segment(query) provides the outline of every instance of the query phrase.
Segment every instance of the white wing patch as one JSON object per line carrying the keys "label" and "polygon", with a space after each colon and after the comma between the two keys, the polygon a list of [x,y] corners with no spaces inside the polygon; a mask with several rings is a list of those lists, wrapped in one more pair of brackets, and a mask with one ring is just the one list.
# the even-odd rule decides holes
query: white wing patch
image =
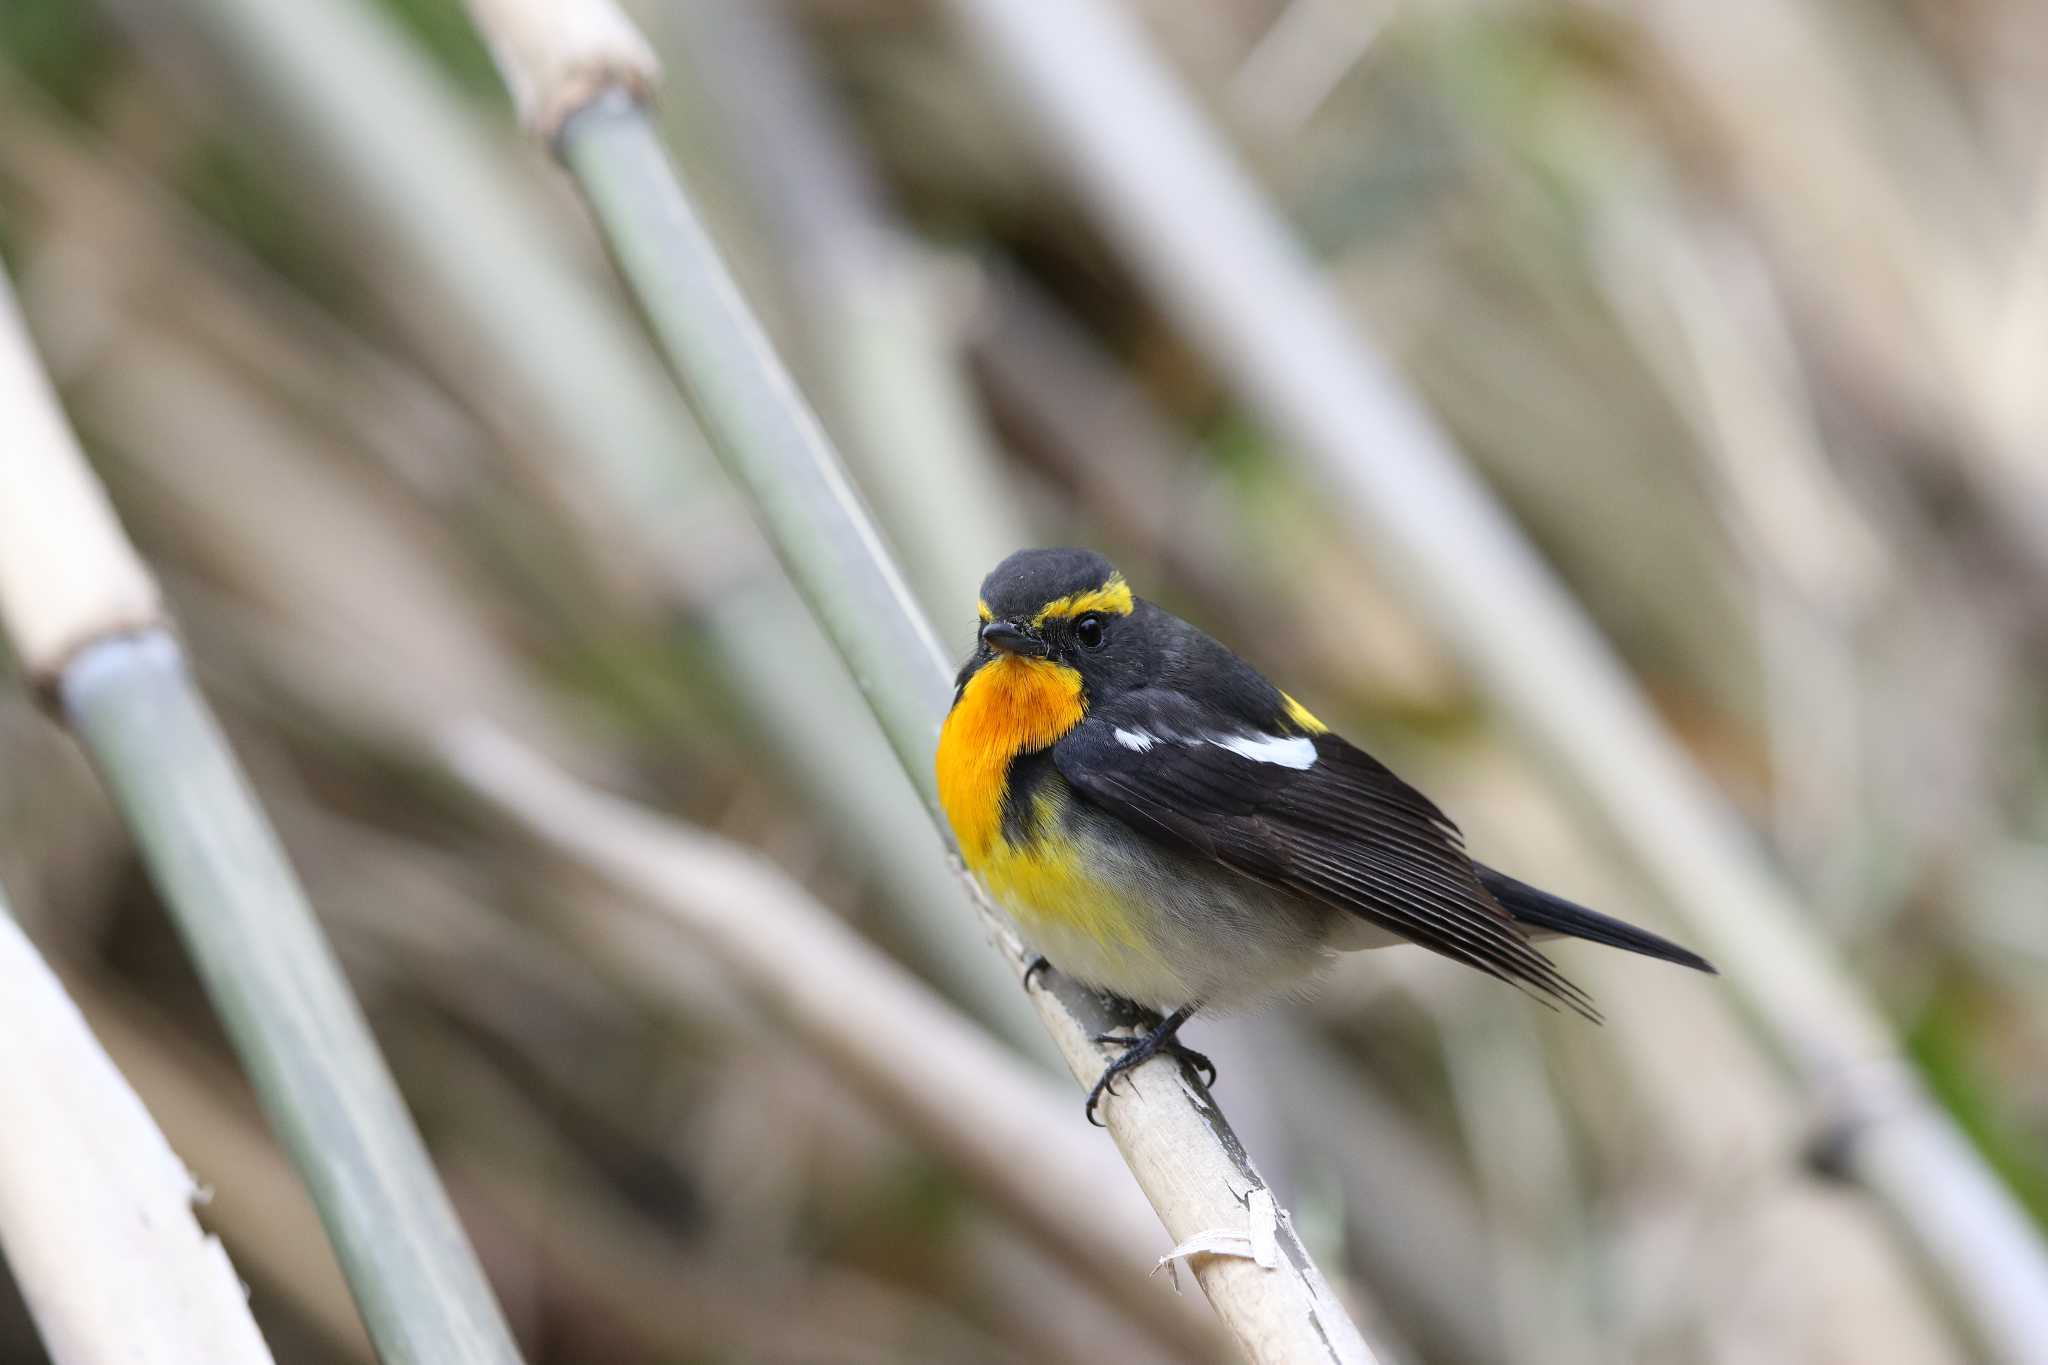
{"label": "white wing patch", "polygon": [[1205,742],[1221,747],[1249,760],[1273,764],[1305,771],[1316,763],[1317,756],[1312,739],[1304,736],[1281,736],[1262,733],[1214,734],[1195,736],[1167,732],[1162,734],[1143,729],[1118,728],[1113,731],[1114,740],[1122,747],[1136,753],[1146,753],[1162,742],[1197,744]]}
{"label": "white wing patch", "polygon": [[1209,736],[1209,742],[1251,760],[1302,770],[1312,767],[1318,759],[1312,739],[1300,736],[1288,737],[1254,733],[1231,735]]}

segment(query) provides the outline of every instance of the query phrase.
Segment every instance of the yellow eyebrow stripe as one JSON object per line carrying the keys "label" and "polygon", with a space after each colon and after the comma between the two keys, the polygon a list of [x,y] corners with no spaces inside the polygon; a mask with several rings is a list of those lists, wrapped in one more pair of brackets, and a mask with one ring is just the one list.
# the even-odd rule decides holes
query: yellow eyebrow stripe
{"label": "yellow eyebrow stripe", "polygon": [[978,604],[979,618],[982,623],[990,623],[993,619],[993,612],[986,600],[980,600]]}
{"label": "yellow eyebrow stripe", "polygon": [[1041,626],[1051,619],[1073,617],[1092,612],[1127,616],[1134,610],[1134,595],[1121,574],[1115,574],[1099,587],[1060,598],[1046,604],[1033,619],[1033,626]]}

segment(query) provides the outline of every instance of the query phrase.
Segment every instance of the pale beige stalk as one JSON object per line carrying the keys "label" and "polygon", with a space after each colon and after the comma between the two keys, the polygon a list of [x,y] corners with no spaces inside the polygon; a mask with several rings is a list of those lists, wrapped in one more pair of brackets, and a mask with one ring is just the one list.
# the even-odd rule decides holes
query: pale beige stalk
{"label": "pale beige stalk", "polygon": [[39,685],[49,685],[80,646],[104,631],[147,628],[160,619],[158,589],[125,537],[101,486],[91,473],[33,351],[10,291],[0,286],[0,414],[6,415],[8,453],[0,459],[0,618],[24,669]]}
{"label": "pale beige stalk", "polygon": [[204,1195],[136,1095],[99,1045],[77,1008],[0,901],[0,1072],[12,1097],[0,1136],[0,1248],[55,1365],[269,1365],[273,1358],[254,1323],[239,1280],[222,1245],[199,1225],[192,1208]]}
{"label": "pale beige stalk", "polygon": [[127,1074],[173,1144],[212,1185],[213,1196],[206,1208],[206,1224],[232,1247],[243,1265],[261,1278],[262,1291],[269,1303],[282,1303],[323,1337],[337,1356],[351,1362],[372,1362],[374,1353],[313,1205],[290,1165],[245,1099],[245,1091],[230,1067],[194,1043],[176,1023],[102,977],[82,974],[66,963],[65,984],[117,1065]]}

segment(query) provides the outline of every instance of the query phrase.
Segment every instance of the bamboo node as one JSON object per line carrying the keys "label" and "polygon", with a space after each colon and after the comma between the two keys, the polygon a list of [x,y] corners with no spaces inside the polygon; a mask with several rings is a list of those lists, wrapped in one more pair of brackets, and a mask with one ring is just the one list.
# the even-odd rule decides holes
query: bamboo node
{"label": "bamboo node", "polygon": [[609,92],[621,91],[637,101],[650,97],[660,75],[659,62],[650,44],[626,15],[608,0],[469,0],[469,8],[511,93],[522,123],[551,147],[567,120]]}

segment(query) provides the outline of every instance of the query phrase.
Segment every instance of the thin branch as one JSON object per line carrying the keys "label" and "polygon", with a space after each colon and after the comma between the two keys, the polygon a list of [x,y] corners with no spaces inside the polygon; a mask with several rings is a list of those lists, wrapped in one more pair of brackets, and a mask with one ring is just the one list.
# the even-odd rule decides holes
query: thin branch
{"label": "thin branch", "polygon": [[35,357],[8,290],[0,283],[0,390],[11,431],[27,434],[0,464],[0,540],[13,550],[0,564],[0,619],[92,758],[128,824],[273,1123],[314,1195],[370,1331],[387,1360],[513,1365],[520,1357],[394,1085],[297,881],[161,617],[137,615],[155,592],[86,464]]}
{"label": "thin branch", "polygon": [[1577,786],[1665,893],[1784,1065],[1822,1109],[1833,1167],[1869,1189],[1938,1272],[1950,1299],[2001,1360],[2036,1361],[2048,1336],[2048,1245],[1921,1083],[1862,990],[1813,933],[1794,896],[1666,729],[1607,644],[1416,399],[1353,325],[1306,255],[1161,66],[1127,16],[1094,0],[950,0],[987,62],[1005,80],[1136,271],[1295,454],[1406,598],[1444,633],[1495,703]]}
{"label": "thin branch", "polygon": [[0,1246],[54,1365],[174,1365],[200,1360],[229,1365],[269,1365],[273,1358],[252,1319],[238,1278],[223,1248],[192,1216],[200,1189],[0,898],[0,1069],[14,1098],[0,1136]]}
{"label": "thin branch", "polygon": [[[905,768],[941,827],[930,760],[938,726],[949,703],[951,670],[816,422],[737,291],[675,177],[644,109],[629,89],[616,86],[555,125],[546,120],[553,103],[543,95],[524,105],[579,183],[723,460],[749,493],[785,565],[854,673]],[[1178,1067],[1152,1064],[1134,1072],[1132,1088],[1104,1104],[1110,1131],[1175,1242],[1217,1246],[1234,1237],[1257,1254],[1193,1254],[1194,1273],[1248,1358],[1260,1362],[1369,1361],[1373,1357],[1211,1100]],[[1092,1084],[1105,1059],[1094,1039],[1114,1022],[1099,998],[1057,977],[1032,998],[1076,1078]],[[997,940],[1021,974],[1021,948],[1006,934]],[[545,66],[511,79],[513,89],[527,88]],[[594,49],[577,64],[601,66],[610,58]],[[479,16],[502,15],[507,0],[497,0]]]}

